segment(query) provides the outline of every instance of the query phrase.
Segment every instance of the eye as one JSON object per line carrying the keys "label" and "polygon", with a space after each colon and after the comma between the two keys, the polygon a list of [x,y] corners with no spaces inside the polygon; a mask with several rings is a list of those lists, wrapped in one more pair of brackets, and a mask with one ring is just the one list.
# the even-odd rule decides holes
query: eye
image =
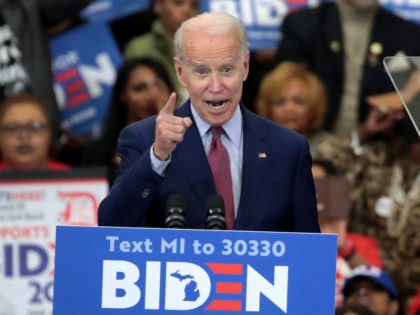
{"label": "eye", "polygon": [[209,73],[209,70],[207,68],[201,67],[197,67],[199,68],[196,68],[194,72],[197,73],[197,74],[203,76],[201,75],[205,75]]}
{"label": "eye", "polygon": [[284,105],[285,101],[285,99],[284,98],[280,98],[280,99],[275,100],[271,103],[272,105],[272,106],[276,107],[280,107]]}
{"label": "eye", "polygon": [[233,69],[233,67],[231,66],[224,66],[222,69],[222,73],[227,74],[231,73]]}
{"label": "eye", "polygon": [[304,98],[299,96],[295,96],[294,98],[293,96],[293,102],[297,105],[302,106],[306,106],[307,104],[306,98],[305,100]]}
{"label": "eye", "polygon": [[142,92],[146,90],[148,88],[147,84],[143,83],[137,83],[139,84],[135,84],[133,87],[134,91],[138,92]]}

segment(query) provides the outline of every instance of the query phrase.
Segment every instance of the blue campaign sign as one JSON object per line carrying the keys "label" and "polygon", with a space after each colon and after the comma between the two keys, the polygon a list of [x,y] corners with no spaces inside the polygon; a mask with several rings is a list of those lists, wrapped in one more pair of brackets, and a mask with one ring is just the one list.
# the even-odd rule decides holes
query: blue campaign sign
{"label": "blue campaign sign", "polygon": [[380,0],[379,3],[385,8],[407,19],[420,24],[420,0]]}
{"label": "blue campaign sign", "polygon": [[312,314],[333,315],[334,307],[337,235],[294,233],[160,229],[57,226],[56,238],[54,294],[53,315],[92,314],[182,314],[229,314]]}
{"label": "blue campaign sign", "polygon": [[140,11],[148,9],[151,5],[151,0],[95,0],[87,7],[81,12],[81,16],[87,20],[91,22],[104,21],[109,21],[123,17],[134,13]]}
{"label": "blue campaign sign", "polygon": [[81,137],[98,134],[108,109],[109,101],[118,68],[122,59],[121,55],[106,23],[90,23],[77,28],[52,39],[50,43],[52,54],[52,61],[55,80],[55,89],[62,116],[63,129],[68,130],[76,137]]}
{"label": "blue campaign sign", "polygon": [[203,0],[201,6],[202,11],[207,11],[211,12],[216,11],[227,12],[233,15],[242,21],[247,30],[248,38],[251,50],[273,48],[277,47],[278,42],[281,38],[281,25],[285,15],[292,11],[306,7],[312,7],[329,0],[239,0]]}

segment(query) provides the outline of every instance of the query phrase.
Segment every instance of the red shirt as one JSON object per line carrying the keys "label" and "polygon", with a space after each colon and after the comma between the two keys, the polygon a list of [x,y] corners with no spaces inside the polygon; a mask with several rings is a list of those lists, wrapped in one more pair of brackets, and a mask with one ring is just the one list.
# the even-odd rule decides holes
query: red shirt
{"label": "red shirt", "polygon": [[[72,169],[70,168],[72,167],[67,164],[50,159],[47,163],[47,170],[67,170]],[[0,161],[0,171],[4,171],[4,162],[2,161]]]}
{"label": "red shirt", "polygon": [[347,233],[347,239],[351,241],[355,245],[357,253],[363,258],[365,259],[368,264],[381,268],[383,268],[383,265],[378,244],[377,244],[376,240],[368,236],[360,234]]}

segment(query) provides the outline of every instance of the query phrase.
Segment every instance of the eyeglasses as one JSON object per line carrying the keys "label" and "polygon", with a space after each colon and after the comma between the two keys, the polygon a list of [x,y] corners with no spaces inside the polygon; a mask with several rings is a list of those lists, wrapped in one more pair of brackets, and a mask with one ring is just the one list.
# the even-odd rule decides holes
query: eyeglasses
{"label": "eyeglasses", "polygon": [[24,124],[14,123],[0,125],[0,131],[8,135],[15,135],[24,132],[31,134],[39,134],[43,131],[48,127],[48,123],[44,122],[34,121],[33,122],[29,122]]}

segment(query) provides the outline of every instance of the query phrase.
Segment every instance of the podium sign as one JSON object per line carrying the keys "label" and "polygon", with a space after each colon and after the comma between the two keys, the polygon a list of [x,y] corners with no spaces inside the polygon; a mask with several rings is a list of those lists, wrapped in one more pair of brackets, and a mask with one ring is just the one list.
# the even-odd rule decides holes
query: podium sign
{"label": "podium sign", "polygon": [[54,315],[79,314],[179,314],[238,314],[318,314],[329,315],[334,313],[334,303],[337,235],[318,234],[166,229],[89,227],[58,226],[56,233],[55,282],[53,311]]}

